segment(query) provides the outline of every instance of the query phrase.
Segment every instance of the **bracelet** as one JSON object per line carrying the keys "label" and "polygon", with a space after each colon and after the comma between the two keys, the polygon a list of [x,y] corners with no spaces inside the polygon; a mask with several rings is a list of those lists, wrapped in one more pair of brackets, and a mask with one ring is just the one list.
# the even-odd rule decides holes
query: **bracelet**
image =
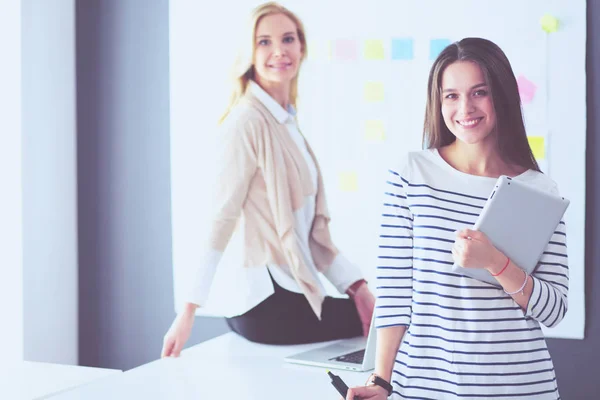
{"label": "bracelet", "polygon": [[495,277],[496,277],[502,274],[508,266],[510,262],[510,258],[508,256],[507,259],[506,263],[502,269],[496,274],[490,274]]}
{"label": "bracelet", "polygon": [[507,292],[505,289],[504,292],[508,295],[514,295],[520,292],[523,294],[523,291],[528,281],[529,275],[526,271],[523,271],[525,275],[525,279],[521,287],[517,290],[513,292]]}

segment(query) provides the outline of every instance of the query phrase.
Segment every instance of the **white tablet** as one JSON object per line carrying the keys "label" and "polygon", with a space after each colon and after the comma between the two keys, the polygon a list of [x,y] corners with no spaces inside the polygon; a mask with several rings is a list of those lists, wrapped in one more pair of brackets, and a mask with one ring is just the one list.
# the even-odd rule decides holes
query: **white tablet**
{"label": "white tablet", "polygon": [[[500,176],[473,228],[486,234],[496,248],[509,257],[515,264],[531,274],[534,270],[541,256],[569,205],[569,201],[563,197],[530,186],[524,183],[506,176]],[[495,278],[485,269],[463,268],[455,263],[452,268],[456,272],[494,285],[499,286]]]}

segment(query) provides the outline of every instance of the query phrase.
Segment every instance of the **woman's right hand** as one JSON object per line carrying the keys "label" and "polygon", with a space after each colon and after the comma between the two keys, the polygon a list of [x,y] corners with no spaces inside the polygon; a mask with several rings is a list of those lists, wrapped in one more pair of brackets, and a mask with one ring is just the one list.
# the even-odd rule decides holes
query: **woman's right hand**
{"label": "woman's right hand", "polygon": [[347,393],[346,400],[353,400],[356,398],[363,400],[388,400],[388,394],[387,390],[377,385],[370,385],[368,386],[362,386],[350,388]]}
{"label": "woman's right hand", "polygon": [[161,358],[168,357],[179,357],[180,354],[191,333],[195,317],[195,306],[188,304],[183,312],[177,315],[168,331],[164,337]]}

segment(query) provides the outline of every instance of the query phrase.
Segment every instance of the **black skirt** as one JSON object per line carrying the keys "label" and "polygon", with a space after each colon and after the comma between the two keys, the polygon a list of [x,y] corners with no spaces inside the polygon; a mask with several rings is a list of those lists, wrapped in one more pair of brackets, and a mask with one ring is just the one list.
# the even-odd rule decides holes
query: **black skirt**
{"label": "black skirt", "polygon": [[327,297],[323,301],[321,320],[317,318],[304,295],[289,291],[281,287],[271,277],[275,292],[262,302],[242,315],[226,319],[228,325],[235,332],[253,342],[268,344],[280,344],[284,345],[312,343],[354,337],[363,335],[362,324],[354,303],[351,299],[346,299]]}

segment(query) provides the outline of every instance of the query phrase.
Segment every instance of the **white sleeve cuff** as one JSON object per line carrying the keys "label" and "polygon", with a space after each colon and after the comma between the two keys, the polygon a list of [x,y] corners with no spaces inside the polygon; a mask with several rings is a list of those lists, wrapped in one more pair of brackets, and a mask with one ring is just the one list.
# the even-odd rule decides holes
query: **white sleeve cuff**
{"label": "white sleeve cuff", "polygon": [[219,251],[211,249],[205,255],[202,265],[197,268],[194,278],[185,299],[185,301],[201,306],[205,304],[208,298],[210,290],[216,271],[218,265],[222,257],[223,253]]}
{"label": "white sleeve cuff", "polygon": [[348,260],[340,253],[339,253],[334,260],[331,266],[327,270],[323,272],[324,276],[332,283],[341,294],[345,294],[346,290],[356,281],[364,278],[360,269]]}

